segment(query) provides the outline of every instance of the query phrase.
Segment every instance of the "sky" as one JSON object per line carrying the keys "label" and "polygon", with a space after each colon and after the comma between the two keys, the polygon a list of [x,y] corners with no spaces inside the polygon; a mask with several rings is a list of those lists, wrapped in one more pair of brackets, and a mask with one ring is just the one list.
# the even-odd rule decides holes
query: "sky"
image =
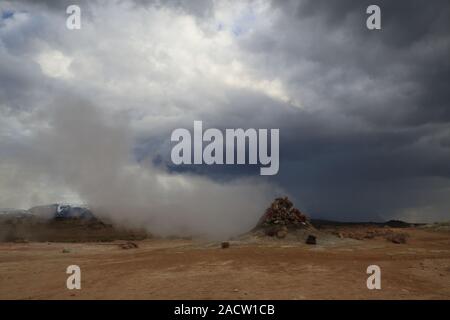
{"label": "sky", "polygon": [[[142,0],[92,1],[19,1],[0,2],[0,207],[27,208],[34,205],[58,202],[86,203],[112,213],[113,218],[148,224],[167,231],[180,230],[237,232],[255,222],[275,196],[288,195],[300,209],[312,217],[348,221],[402,219],[419,222],[450,220],[450,19],[450,3],[446,1],[325,1],[321,0],[279,1],[146,1]],[[276,128],[280,130],[280,169],[276,176],[259,176],[259,166],[202,165],[176,166],[170,160],[170,133],[177,128],[192,129],[194,120],[202,120],[204,128]],[[65,7],[77,3],[81,9],[81,30],[67,30]],[[366,8],[375,3],[381,8],[381,30],[368,30]]]}

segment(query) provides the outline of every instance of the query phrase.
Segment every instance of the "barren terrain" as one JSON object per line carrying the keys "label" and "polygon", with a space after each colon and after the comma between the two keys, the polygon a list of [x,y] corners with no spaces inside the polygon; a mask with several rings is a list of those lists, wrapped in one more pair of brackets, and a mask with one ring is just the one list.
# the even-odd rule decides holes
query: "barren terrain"
{"label": "barren terrain", "polygon": [[[7,299],[450,299],[450,232],[425,228],[402,228],[401,232],[407,235],[407,242],[402,244],[393,243],[381,237],[374,237],[362,240],[335,236],[322,243],[320,232],[317,245],[307,245],[303,242],[277,238],[261,239],[246,238],[230,241],[230,247],[222,250],[220,242],[176,239],[152,239],[133,241],[138,247],[121,246],[125,241],[78,243],[41,242],[19,243],[0,243],[0,299]],[[82,290],[67,290],[66,285],[66,267],[73,264],[80,265]],[[368,290],[366,286],[366,268],[373,264],[380,265],[382,290]],[[359,227],[359,232],[365,231],[363,227]]]}

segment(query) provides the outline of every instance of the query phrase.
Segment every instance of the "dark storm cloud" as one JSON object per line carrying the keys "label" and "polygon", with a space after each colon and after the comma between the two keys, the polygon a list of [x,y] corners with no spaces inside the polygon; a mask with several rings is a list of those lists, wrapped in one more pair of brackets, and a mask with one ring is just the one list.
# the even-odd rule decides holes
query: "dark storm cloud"
{"label": "dark storm cloud", "polygon": [[[340,105],[347,104],[346,108],[353,114],[359,114],[369,120],[381,122],[421,124],[428,122],[446,122],[450,119],[449,96],[450,74],[450,63],[447,57],[450,52],[449,34],[450,26],[450,3],[446,1],[377,1],[382,13],[382,31],[374,32],[365,28],[365,9],[373,2],[348,0],[336,2],[319,0],[320,1],[284,2],[274,2],[274,7],[281,7],[285,15],[290,16],[293,25],[303,20],[314,21],[315,28],[311,29],[311,33],[320,30],[316,37],[316,41],[305,53],[320,64],[322,70],[337,68],[348,68],[341,76],[359,78],[368,77],[386,84],[398,85],[398,96],[381,105],[373,102],[363,95],[352,97],[353,92],[347,91],[341,96],[334,96],[333,102]],[[301,43],[301,39],[292,34],[287,43],[279,43],[280,46],[289,46],[295,50],[288,50],[291,57],[295,56],[299,48],[291,44],[292,40]],[[340,46],[331,40],[337,30],[341,31]],[[327,83],[323,88],[333,87],[333,83]],[[360,114],[362,104],[368,105]]]}
{"label": "dark storm cloud", "polygon": [[[365,28],[365,10],[370,3],[366,1],[323,1],[283,2],[273,2],[274,7],[282,10],[283,18],[272,35],[261,36],[244,44],[250,49],[264,47],[271,55],[271,65],[295,65],[306,57],[316,65],[314,74],[307,74],[312,79],[306,79],[299,73],[288,76],[287,80],[300,90],[311,82],[320,99],[313,101],[327,106],[324,110],[316,112],[299,111],[281,122],[284,154],[279,179],[291,187],[306,206],[316,214],[344,218],[388,216],[390,212],[397,212],[415,207],[436,206],[448,219],[450,208],[449,199],[450,150],[445,143],[450,133],[450,98],[449,94],[450,78],[449,56],[450,50],[450,3],[446,1],[378,1],[382,14],[382,31],[370,31]],[[337,76],[326,78],[328,70],[336,70]],[[360,88],[354,86],[368,81],[370,85]]]}
{"label": "dark storm cloud", "polygon": [[[218,125],[211,118],[210,127],[248,127],[281,128],[281,170],[275,179],[300,201],[311,214],[339,219],[380,219],[389,217],[395,212],[406,212],[412,208],[419,208],[423,219],[428,219],[425,207],[434,207],[440,212],[437,217],[449,217],[450,205],[449,181],[450,177],[450,150],[447,143],[450,135],[450,98],[449,94],[450,80],[449,56],[450,52],[450,3],[446,1],[378,1],[382,11],[382,31],[369,31],[365,26],[368,1],[323,1],[273,2],[273,8],[283,10],[282,18],[274,24],[270,34],[263,30],[246,39],[240,40],[242,46],[251,54],[268,58],[269,63],[263,67],[267,73],[280,76],[296,91],[310,86],[319,98],[311,101],[324,107],[320,112],[294,109],[244,93],[230,104],[257,106],[240,109],[241,115],[233,109],[232,114],[222,113]],[[255,169],[244,166],[240,168],[212,167],[184,168],[213,176],[220,172],[224,175],[235,175],[237,170],[244,174],[254,174]],[[283,68],[295,68],[303,60],[314,63],[314,71],[306,77],[299,72],[286,72]],[[329,78],[325,75],[335,69],[337,74]],[[359,88],[358,83],[369,83]],[[316,105],[305,105],[312,108]]]}
{"label": "dark storm cloud", "polygon": [[[448,125],[440,124],[423,126],[364,129],[357,127],[353,121],[334,111],[307,112],[278,105],[274,110],[270,107],[254,110],[260,117],[251,116],[251,112],[242,116],[243,121],[232,121],[232,117],[221,114],[220,125],[212,120],[203,123],[209,127],[225,128],[225,123],[233,123],[234,127],[251,128],[280,128],[280,152],[281,165],[279,174],[271,179],[285,188],[302,206],[309,214],[332,219],[359,220],[380,220],[392,217],[391,213],[407,208],[429,205],[440,207],[443,215],[448,209],[448,180],[450,176],[450,148],[446,144],[450,131]],[[220,181],[232,179],[240,174],[252,176],[258,173],[257,166],[229,166],[187,166],[171,168],[177,171],[192,171],[212,177]],[[170,167],[169,147],[165,158]],[[428,219],[425,214],[414,219]],[[185,127],[191,129],[192,123],[187,123]],[[270,119],[263,119],[264,115],[270,116]]]}
{"label": "dark storm cloud", "polygon": [[[450,6],[447,0],[433,0],[425,3],[419,0],[413,0],[409,1],[405,0],[396,1],[382,0],[378,1],[362,0],[345,0],[337,2],[322,0],[317,1],[309,0],[299,2],[295,12],[299,19],[304,19],[318,17],[332,27],[345,25],[355,27],[350,33],[366,38],[371,41],[370,35],[371,33],[368,29],[356,27],[359,25],[364,25],[367,16],[360,14],[365,12],[367,7],[373,4],[378,5],[382,11],[382,21],[383,29],[390,30],[381,34],[383,44],[395,47],[408,47],[416,41],[431,36],[446,36],[449,25],[448,16],[450,13]],[[283,6],[283,2],[275,2],[280,5]]]}

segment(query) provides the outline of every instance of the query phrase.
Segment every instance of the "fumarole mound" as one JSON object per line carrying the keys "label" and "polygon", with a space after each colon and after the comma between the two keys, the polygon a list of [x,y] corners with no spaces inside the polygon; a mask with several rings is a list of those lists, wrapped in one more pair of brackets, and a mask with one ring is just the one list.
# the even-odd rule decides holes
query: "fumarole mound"
{"label": "fumarole mound", "polygon": [[315,230],[306,217],[299,209],[295,208],[292,202],[286,197],[282,198],[276,198],[260,219],[253,231],[258,234],[263,234],[270,237],[285,238],[288,234],[299,233],[305,233],[302,231],[311,231]]}

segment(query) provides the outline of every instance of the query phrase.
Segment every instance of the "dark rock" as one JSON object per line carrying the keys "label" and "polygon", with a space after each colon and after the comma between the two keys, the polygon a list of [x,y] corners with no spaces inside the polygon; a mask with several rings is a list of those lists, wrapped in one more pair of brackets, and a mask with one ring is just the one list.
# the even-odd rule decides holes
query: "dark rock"
{"label": "dark rock", "polygon": [[400,244],[405,244],[406,242],[407,235],[403,233],[393,233],[395,234],[391,234],[386,237],[387,240],[393,242],[391,243]]}
{"label": "dark rock", "polygon": [[230,247],[230,243],[228,242],[222,242],[221,244],[221,248],[224,249],[229,248]]}
{"label": "dark rock", "polygon": [[307,239],[306,240],[306,244],[315,245],[316,245],[316,236],[312,235],[309,235]]}
{"label": "dark rock", "polygon": [[138,245],[136,243],[132,242],[128,242],[124,244],[119,244],[120,248],[125,249],[134,249],[138,248]]}

